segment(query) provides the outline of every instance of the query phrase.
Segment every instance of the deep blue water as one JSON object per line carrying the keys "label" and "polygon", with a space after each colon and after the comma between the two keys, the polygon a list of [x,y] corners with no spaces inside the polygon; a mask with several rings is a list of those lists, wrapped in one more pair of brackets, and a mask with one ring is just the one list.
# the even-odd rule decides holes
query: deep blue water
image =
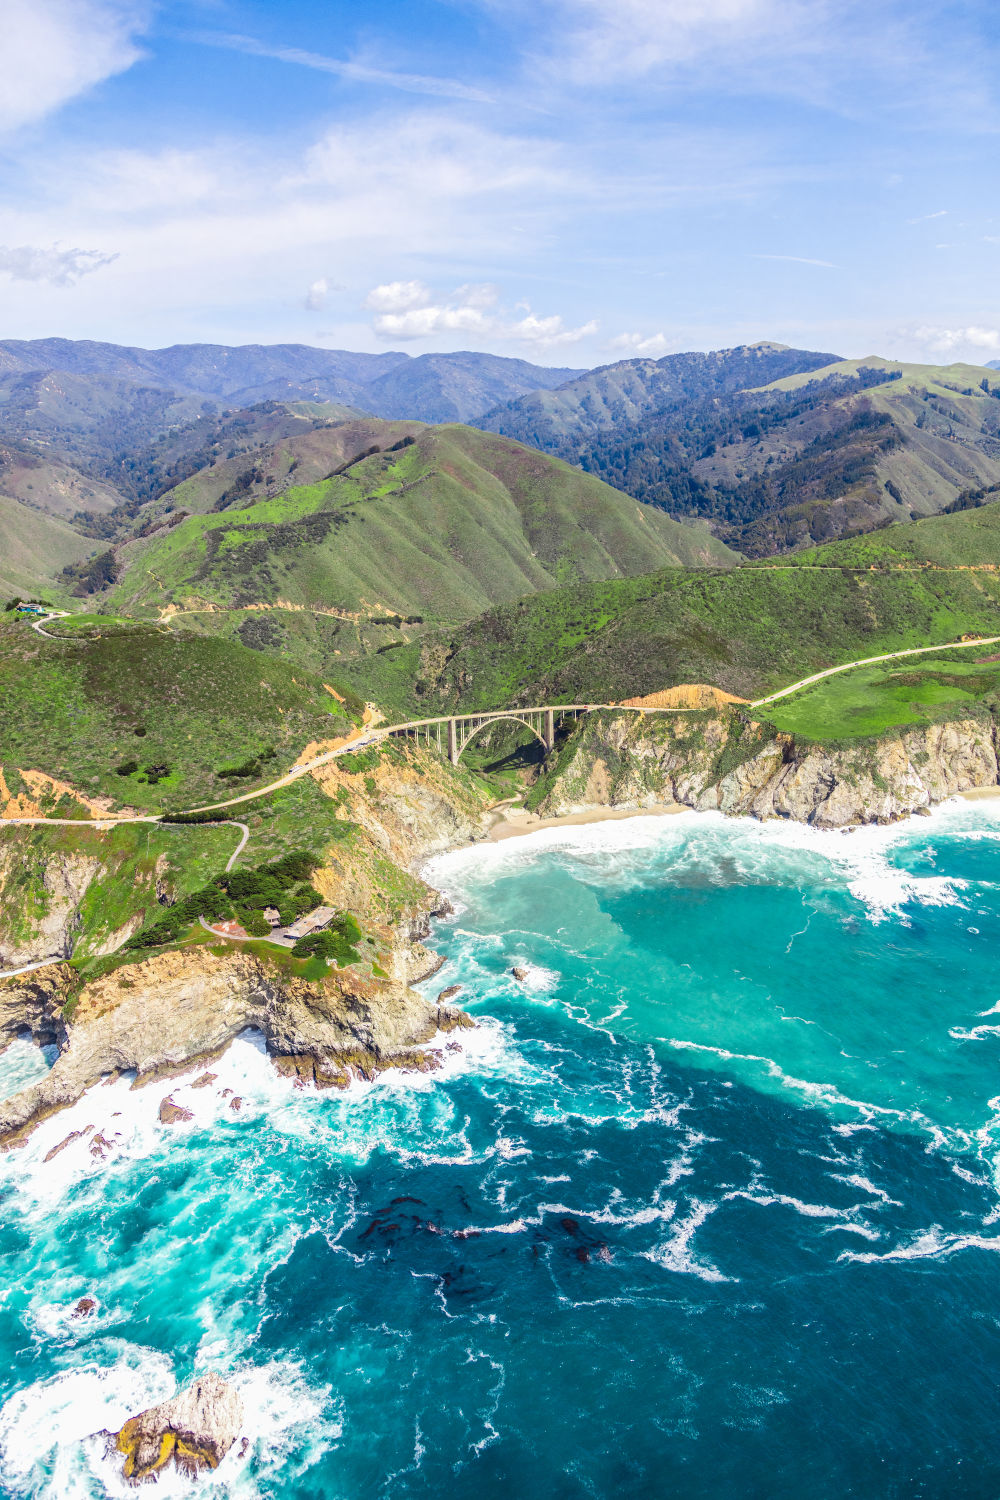
{"label": "deep blue water", "polygon": [[[172,1091],[200,1111],[195,1126],[169,1129],[154,1120],[162,1090],[100,1089],[0,1166],[0,1493],[75,1498],[120,1492],[94,1432],[169,1394],[196,1369],[213,1365],[241,1385],[247,1408],[248,1453],[228,1460],[203,1493],[303,1500],[450,1495],[458,1500],[601,1497],[996,1497],[1000,1492],[997,1129],[1000,1088],[1000,817],[978,805],[895,829],[834,836],[695,815],[597,825],[450,856],[433,869],[459,908],[434,936],[449,962],[430,988],[463,983],[461,1002],[482,1022],[466,1054],[450,1053],[439,1077],[389,1078],[340,1098],[295,1091],[276,1079],[251,1038],[235,1046],[211,1089]],[[99,1124],[116,1149],[100,1162],[83,1139],[46,1166],[43,1151],[81,1124]],[[95,1318],[70,1315],[83,1294],[99,1298]],[[231,1085],[246,1102],[235,1115],[221,1088]],[[25,1053],[7,1057],[8,1072],[32,1066]]]}

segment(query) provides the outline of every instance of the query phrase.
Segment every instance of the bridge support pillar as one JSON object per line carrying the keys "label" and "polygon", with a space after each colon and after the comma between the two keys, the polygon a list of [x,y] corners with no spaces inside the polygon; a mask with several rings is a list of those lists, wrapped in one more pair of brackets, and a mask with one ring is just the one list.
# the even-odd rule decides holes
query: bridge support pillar
{"label": "bridge support pillar", "polygon": [[545,712],[545,728],[543,737],[547,751],[550,752],[554,749],[555,738],[554,717],[554,709],[548,708]]}
{"label": "bridge support pillar", "polygon": [[450,762],[455,766],[458,766],[459,756],[457,726],[456,720],[452,718],[448,720],[448,754]]}

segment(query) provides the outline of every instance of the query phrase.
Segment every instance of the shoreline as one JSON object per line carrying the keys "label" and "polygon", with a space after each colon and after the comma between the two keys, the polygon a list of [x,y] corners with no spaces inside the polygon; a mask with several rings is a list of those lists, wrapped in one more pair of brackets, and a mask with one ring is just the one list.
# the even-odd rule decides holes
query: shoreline
{"label": "shoreline", "polygon": [[558,816],[544,818],[522,809],[500,814],[487,833],[484,842],[494,843],[554,828],[581,826],[607,821],[617,821],[640,817],[676,815],[693,810],[684,805],[672,802],[651,804],[645,807],[627,808],[596,807]]}
{"label": "shoreline", "polygon": [[[520,808],[498,811],[494,822],[480,842],[497,843],[551,829],[589,825],[607,821],[616,821],[649,816],[672,816],[699,810],[682,803],[653,803],[647,806],[622,808],[596,806],[560,816],[543,817]],[[903,823],[916,816],[925,816],[956,800],[975,802],[1000,799],[1000,783],[952,793],[898,820]],[[845,832],[879,825],[875,823],[844,824],[838,831]],[[797,819],[781,820],[762,820],[755,817],[754,821],[802,821]],[[446,853],[457,852],[464,846],[460,845]],[[735,816],[755,816],[751,814],[739,814]],[[803,822],[801,827],[813,826]]]}

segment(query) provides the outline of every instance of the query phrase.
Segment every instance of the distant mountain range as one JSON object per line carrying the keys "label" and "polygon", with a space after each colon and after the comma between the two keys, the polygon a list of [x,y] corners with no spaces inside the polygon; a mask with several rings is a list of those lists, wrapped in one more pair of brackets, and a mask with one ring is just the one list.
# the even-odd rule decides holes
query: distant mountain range
{"label": "distant mountain range", "polygon": [[535,366],[523,360],[478,353],[430,354],[413,358],[400,351],[374,355],[296,345],[181,345],[155,350],[59,338],[0,342],[0,398],[7,435],[46,438],[66,403],[88,390],[90,408],[128,409],[134,427],[138,408],[147,418],[149,440],[163,420],[182,420],[206,403],[219,408],[247,407],[265,401],[334,402],[387,418],[410,417],[430,422],[465,421],[530,390],[559,386],[582,371]]}
{"label": "distant mountain range", "polygon": [[760,344],[709,354],[677,354],[658,361],[627,361],[584,374],[554,391],[537,390],[504,404],[476,424],[545,449],[677,517],[702,517],[730,546],[755,557],[873,529],[881,524],[939,512],[1000,483],[1000,387],[989,367],[900,365],[877,357],[842,362],[829,355]]}
{"label": "distant mountain range", "polygon": [[131,537],[170,507],[196,511],[246,505],[284,493],[290,476],[275,456],[298,443],[302,478],[316,483],[369,444],[385,448],[370,422],[464,423],[551,455],[685,524],[674,551],[719,561],[737,552],[754,558],[872,530],[884,524],[978,503],[1000,483],[1000,382],[993,367],[896,365],[879,358],[843,361],[830,354],[764,342],[721,351],[622,361],[587,372],[468,352],[411,357],[403,353],[362,354],[296,345],[180,345],[154,351],[82,340],[0,341],[0,584],[17,591],[41,587],[57,573]]}

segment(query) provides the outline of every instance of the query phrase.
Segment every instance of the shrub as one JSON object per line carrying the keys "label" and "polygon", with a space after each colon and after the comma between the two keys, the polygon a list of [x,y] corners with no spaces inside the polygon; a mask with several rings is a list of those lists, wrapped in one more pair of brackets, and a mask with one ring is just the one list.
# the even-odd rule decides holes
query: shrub
{"label": "shrub", "polygon": [[122,777],[130,776],[138,770],[138,761],[133,758],[124,761],[116,767],[116,774]]}

